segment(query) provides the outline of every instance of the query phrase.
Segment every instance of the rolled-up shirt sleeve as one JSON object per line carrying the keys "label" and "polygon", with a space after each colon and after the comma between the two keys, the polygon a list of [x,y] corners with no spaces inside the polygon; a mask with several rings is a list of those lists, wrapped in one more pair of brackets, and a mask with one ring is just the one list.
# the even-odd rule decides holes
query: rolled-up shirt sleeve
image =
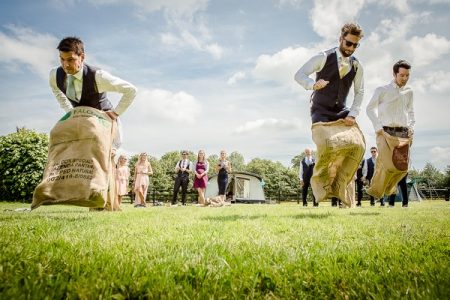
{"label": "rolled-up shirt sleeve", "polygon": [[136,87],[130,83],[126,81],[114,76],[103,70],[98,70],[96,73],[95,78],[97,85],[98,91],[99,93],[108,92],[114,92],[121,93],[122,96],[118,104],[113,110],[119,115],[123,114],[134,99],[136,95],[137,91]]}
{"label": "rolled-up shirt sleeve", "polygon": [[49,84],[52,91],[57,101],[62,109],[66,112],[70,111],[73,108],[72,105],[64,93],[58,88],[56,80],[56,68],[50,71],[49,80]]}
{"label": "rolled-up shirt sleeve", "polygon": [[309,77],[312,74],[321,71],[326,61],[326,55],[323,51],[308,60],[296,73],[294,77],[297,82],[306,90],[312,90],[316,81]]}

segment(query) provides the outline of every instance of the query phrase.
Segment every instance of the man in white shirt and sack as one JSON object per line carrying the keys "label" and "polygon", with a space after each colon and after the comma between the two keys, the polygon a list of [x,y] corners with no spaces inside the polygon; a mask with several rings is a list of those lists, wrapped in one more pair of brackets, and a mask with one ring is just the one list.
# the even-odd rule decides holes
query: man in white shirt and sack
{"label": "man in white shirt and sack", "polygon": [[376,137],[379,154],[373,178],[367,192],[370,195],[377,198],[387,195],[395,194],[398,182],[407,174],[408,170],[410,150],[413,137],[413,128],[415,123],[413,103],[413,92],[411,88],[405,85],[409,79],[411,66],[406,60],[400,60],[393,65],[393,79],[389,84],[377,88],[367,107],[366,112],[374,127],[376,133]]}

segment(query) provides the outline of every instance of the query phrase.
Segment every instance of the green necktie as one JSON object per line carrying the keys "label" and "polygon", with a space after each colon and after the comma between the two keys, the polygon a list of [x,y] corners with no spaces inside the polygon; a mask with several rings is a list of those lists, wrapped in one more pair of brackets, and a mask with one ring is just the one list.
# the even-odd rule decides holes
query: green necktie
{"label": "green necktie", "polygon": [[73,101],[77,101],[76,96],[74,83],[75,77],[72,75],[68,75],[68,83],[66,91],[66,95],[69,99]]}

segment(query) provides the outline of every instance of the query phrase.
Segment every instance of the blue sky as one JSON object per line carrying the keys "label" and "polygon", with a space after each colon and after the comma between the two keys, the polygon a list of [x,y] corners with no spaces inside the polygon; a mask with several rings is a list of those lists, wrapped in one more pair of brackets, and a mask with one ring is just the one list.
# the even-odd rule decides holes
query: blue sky
{"label": "blue sky", "polygon": [[[368,149],[375,144],[373,128],[365,112],[365,108],[377,86],[388,83],[392,79],[391,65],[399,59],[408,59],[413,65],[410,82],[414,92],[416,119],[415,138],[412,151],[412,167],[421,170],[427,161],[443,170],[450,162],[450,63],[447,58],[450,53],[450,0],[376,0],[328,1],[276,0],[270,1],[146,0],[52,0],[20,1],[7,0],[0,3],[0,114],[0,135],[14,132],[17,125],[48,133],[63,113],[48,87],[48,75],[51,68],[58,65],[57,43],[65,36],[77,35],[85,42],[86,62],[100,67],[136,85],[139,91],[135,101],[123,115],[124,135],[123,154],[133,154],[144,151],[156,157],[173,150],[188,149],[195,152],[203,148],[208,155],[218,154],[221,149],[242,153],[247,161],[255,157],[277,160],[288,166],[291,159],[306,147],[314,147],[310,134],[309,95],[293,79],[295,72],[314,53],[337,46],[340,26],[347,21],[357,21],[364,28],[365,36],[355,54],[363,64],[365,73],[365,93],[361,114],[357,120],[365,135]],[[118,95],[109,94],[113,104],[117,103]]]}

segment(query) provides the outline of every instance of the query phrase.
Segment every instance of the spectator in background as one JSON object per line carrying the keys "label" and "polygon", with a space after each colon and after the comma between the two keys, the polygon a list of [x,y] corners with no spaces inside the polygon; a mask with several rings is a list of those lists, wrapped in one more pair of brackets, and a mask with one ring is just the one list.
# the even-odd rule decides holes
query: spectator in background
{"label": "spectator in background", "polygon": [[205,157],[205,153],[204,150],[199,150],[197,160],[195,164],[195,172],[194,170],[195,176],[193,186],[193,188],[197,190],[198,194],[198,204],[202,206],[204,206],[206,202],[205,201],[205,191],[208,181],[208,177],[207,175],[209,170],[209,166],[208,162]]}
{"label": "spectator in background", "polygon": [[363,169],[365,162],[365,160],[363,159],[360,164],[358,168],[355,182],[357,191],[357,201],[356,205],[357,207],[361,207],[361,203],[363,195],[363,187],[364,183],[362,179],[363,177]]}
{"label": "spectator in background", "polygon": [[116,190],[117,194],[118,204],[121,205],[123,196],[128,194],[128,190],[129,178],[130,174],[129,169],[126,163],[127,163],[127,159],[124,155],[120,155],[118,161],[115,177],[116,183]]}
{"label": "spectator in background", "polygon": [[[307,206],[308,205],[307,200],[308,189],[310,186],[310,181],[313,174],[313,171],[315,163],[315,159],[312,155],[312,151],[310,148],[306,148],[304,152],[305,156],[300,163],[299,174],[300,183],[302,188],[302,196],[303,206]],[[312,192],[313,204],[314,206],[318,206],[318,204],[315,200],[314,194]]]}
{"label": "spectator in background", "polygon": [[231,165],[231,164],[227,159],[227,154],[225,150],[222,150],[220,153],[219,161],[217,165],[216,166],[216,171],[218,174],[218,180],[219,196],[223,197],[222,198],[222,201],[226,201],[226,190],[228,182],[228,173],[232,172]]}
{"label": "spectator in background", "polygon": [[[377,159],[378,153],[377,147],[371,147],[370,151],[371,153],[371,157],[365,160],[365,162],[362,171],[363,175],[362,180],[369,186],[373,177]],[[375,198],[372,196],[370,196],[370,204],[371,206],[375,206]],[[384,207],[384,200],[382,197],[380,200],[380,205]]]}
{"label": "spectator in background", "polygon": [[176,176],[174,184],[173,195],[171,206],[177,206],[177,197],[180,187],[181,187],[182,206],[186,206],[186,196],[189,180],[189,176],[192,171],[193,173],[193,168],[192,164],[188,158],[188,151],[184,150],[182,153],[182,159],[178,161],[175,167]]}
{"label": "spectator in background", "polygon": [[139,156],[139,159],[135,167],[134,186],[134,190],[136,194],[135,207],[146,207],[146,201],[147,193],[149,185],[149,175],[153,175],[153,173],[151,165],[147,158],[147,154],[142,152]]}

